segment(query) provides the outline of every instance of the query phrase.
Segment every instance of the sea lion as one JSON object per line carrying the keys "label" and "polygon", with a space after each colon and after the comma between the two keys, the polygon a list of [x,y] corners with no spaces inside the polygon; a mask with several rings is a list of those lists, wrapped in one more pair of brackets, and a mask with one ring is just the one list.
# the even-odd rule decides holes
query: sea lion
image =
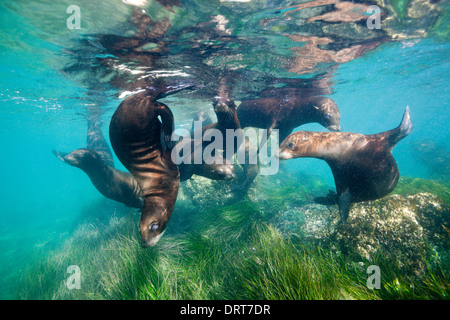
{"label": "sea lion", "polygon": [[[179,157],[181,163],[177,164],[180,174],[180,181],[182,182],[188,180],[194,175],[199,175],[214,180],[229,180],[234,178],[234,166],[230,161],[224,158],[220,154],[216,154],[214,160],[211,155],[204,155],[202,148],[202,139],[194,139],[185,137],[177,143],[173,150]],[[195,156],[196,150],[201,153],[202,156],[201,163],[195,163]],[[191,152],[185,155],[180,156],[180,152],[186,147],[186,144],[189,144],[188,150]],[[206,156],[210,158],[205,158]]]}
{"label": "sea lion", "polygon": [[174,130],[174,120],[172,112],[168,106],[157,101],[160,98],[187,88],[193,85],[185,85],[177,87],[164,87],[160,89],[152,87],[128,97],[123,100],[112,116],[109,133],[111,144],[116,155],[121,162],[136,179],[142,190],[144,198],[144,202],[140,219],[140,226],[141,242],[143,247],[154,245],[162,235],[173,211],[179,189],[180,177],[178,168],[172,161],[170,152],[172,147],[171,135]]}
{"label": "sea lion", "polygon": [[399,141],[409,135],[413,127],[410,116],[410,110],[407,106],[401,123],[397,128],[384,132],[370,135],[342,132],[318,132],[298,131],[288,136],[281,144],[277,156],[283,160],[302,157],[312,157],[325,160],[331,168],[335,182],[337,195],[330,194],[326,197],[316,199],[323,203],[338,203],[341,222],[345,222],[348,216],[351,203],[378,199],[390,193],[395,187],[399,178],[399,170],[391,152]]}
{"label": "sea lion", "polygon": [[[130,207],[142,209],[143,203],[143,198],[142,191],[134,176],[127,172],[115,169],[111,152],[101,130],[101,122],[91,119],[88,122],[87,148],[81,148],[68,153],[53,150],[53,154],[63,162],[75,167],[79,168],[85,172],[99,192],[104,196],[112,200],[120,202]],[[223,159],[217,163],[210,164],[194,165],[190,166],[181,164],[179,167],[181,182],[189,179],[195,174],[203,176],[215,180],[230,179],[234,177],[234,166],[228,161]]]}
{"label": "sea lion", "polygon": [[69,155],[61,152],[52,151],[60,160],[72,166],[79,168],[85,172],[99,192],[104,196],[110,199],[123,203],[129,207],[138,208],[142,208],[143,204],[142,192],[136,180],[131,174],[113,168],[105,161],[101,154],[91,149],[86,148],[83,148],[72,151]]}
{"label": "sea lion", "polygon": [[[207,130],[214,129],[219,130],[222,135],[223,139],[223,146],[222,150],[226,151],[227,141],[227,130],[236,130],[241,129],[241,125],[236,112],[237,107],[233,99],[228,98],[228,95],[225,94],[214,97],[213,101],[213,105],[214,111],[217,117],[217,122],[213,123],[209,125],[206,125],[201,128],[201,135],[204,142],[204,146],[208,144],[211,138],[208,134]],[[229,152],[228,155],[234,154],[239,147],[238,143],[239,139],[235,138],[238,140],[233,143],[234,149]],[[193,137],[197,137],[196,132],[194,132]]]}
{"label": "sea lion", "polygon": [[237,110],[237,116],[243,128],[248,127],[254,127],[268,129],[268,137],[273,129],[279,129],[279,140],[282,141],[297,127],[307,123],[317,122],[331,131],[340,131],[340,112],[335,102],[328,97],[304,95],[296,93],[297,89],[287,90],[283,88],[277,96],[266,97],[250,100],[243,100]]}
{"label": "sea lion", "polygon": [[[190,177],[195,174],[214,180],[230,180],[234,178],[234,166],[230,161],[225,158],[216,155],[216,162],[212,163],[211,164],[207,163],[207,159],[203,159],[203,163],[200,165],[195,165],[197,164],[190,165],[191,170],[189,171]],[[186,180],[185,172],[183,172],[184,175],[182,181]],[[180,169],[180,173],[184,169]]]}

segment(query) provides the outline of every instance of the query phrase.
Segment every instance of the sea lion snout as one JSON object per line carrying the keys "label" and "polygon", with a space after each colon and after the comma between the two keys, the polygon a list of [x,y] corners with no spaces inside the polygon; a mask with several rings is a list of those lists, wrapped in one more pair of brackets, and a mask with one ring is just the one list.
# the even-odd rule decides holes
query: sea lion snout
{"label": "sea lion snout", "polygon": [[160,234],[153,238],[149,239],[145,241],[142,241],[141,239],[141,246],[144,248],[152,247],[152,246],[156,245],[156,244],[160,239],[163,235],[165,231],[164,231],[160,233]]}
{"label": "sea lion snout", "polygon": [[225,180],[230,180],[234,178],[235,176],[233,170],[230,169],[226,167],[225,167],[217,170],[216,173]]}
{"label": "sea lion snout", "polygon": [[325,120],[324,125],[328,130],[333,131],[341,131],[340,120],[340,114],[338,110],[334,110],[334,111],[329,112],[324,115]]}
{"label": "sea lion snout", "polygon": [[167,210],[161,207],[154,206],[153,210],[157,212],[161,212],[161,214],[159,215],[152,211],[152,216],[148,216],[145,212],[142,213],[139,226],[141,238],[141,244],[143,248],[154,246],[160,239],[164,233],[168,220],[168,218],[166,218]]}
{"label": "sea lion snout", "polygon": [[316,105],[314,105],[314,108],[319,111],[320,117],[319,123],[331,131],[341,131],[340,122],[340,118],[341,116],[337,104],[331,99],[327,97],[318,97],[316,100]]}
{"label": "sea lion snout", "polygon": [[234,167],[232,163],[225,159],[222,159],[223,163],[214,163],[210,165],[204,164],[204,168],[207,169],[208,173],[202,175],[211,179],[218,180],[230,180],[234,178],[235,177],[234,172]]}
{"label": "sea lion snout", "polygon": [[281,160],[287,160],[293,158],[293,155],[290,153],[284,150],[281,150],[281,149],[276,152],[275,157]]}
{"label": "sea lion snout", "polygon": [[79,165],[80,163],[78,158],[77,160],[77,157],[72,154],[71,154],[64,156],[64,161],[68,164],[74,166]]}
{"label": "sea lion snout", "polygon": [[93,153],[88,149],[82,148],[73,151],[63,157],[63,161],[70,165],[75,166],[79,166],[83,163],[85,163],[89,162],[89,159],[93,159],[94,157]]}
{"label": "sea lion snout", "polygon": [[227,99],[229,98],[215,97],[213,101],[213,105],[215,113],[220,112],[228,112],[231,110],[229,109],[234,110],[236,107],[233,100]]}
{"label": "sea lion snout", "polygon": [[285,160],[290,159],[294,157],[291,151],[294,149],[293,143],[292,141],[288,141],[289,136],[285,141],[283,141],[275,155],[275,157],[276,157],[281,160]]}
{"label": "sea lion snout", "polygon": [[276,155],[279,159],[284,160],[301,157],[306,157],[309,150],[314,143],[311,136],[309,132],[303,131],[297,131],[288,136],[280,145],[279,149]]}

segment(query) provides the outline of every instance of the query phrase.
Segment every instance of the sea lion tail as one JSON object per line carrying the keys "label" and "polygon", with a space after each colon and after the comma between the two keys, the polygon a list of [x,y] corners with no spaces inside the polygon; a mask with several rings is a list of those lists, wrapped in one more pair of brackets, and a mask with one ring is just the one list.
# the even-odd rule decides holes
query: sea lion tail
{"label": "sea lion tail", "polygon": [[413,128],[413,126],[410,115],[410,110],[409,106],[407,106],[401,122],[399,126],[395,129],[394,128],[393,133],[390,137],[390,143],[393,147],[394,146],[401,140],[410,134]]}

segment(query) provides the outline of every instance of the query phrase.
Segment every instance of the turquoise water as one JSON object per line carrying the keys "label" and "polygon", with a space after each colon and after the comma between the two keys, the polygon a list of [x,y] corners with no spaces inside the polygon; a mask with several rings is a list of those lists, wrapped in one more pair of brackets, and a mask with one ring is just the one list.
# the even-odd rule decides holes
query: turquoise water
{"label": "turquoise water", "polygon": [[[103,206],[117,211],[126,210],[125,206],[105,199],[82,171],[68,166],[53,156],[52,150],[70,151],[86,145],[86,104],[101,103],[104,136],[108,137],[108,122],[121,100],[120,93],[127,89],[112,86],[107,78],[91,72],[102,56],[94,46],[87,46],[81,41],[88,34],[111,34],[128,35],[132,29],[127,21],[133,8],[120,1],[108,1],[101,5],[88,1],[78,1],[82,14],[80,30],[68,30],[66,25],[68,1],[0,1],[0,137],[2,153],[0,160],[1,185],[0,190],[0,299],[15,298],[19,279],[24,276],[30,263],[43,257],[70,237],[80,218],[93,206]],[[442,10],[431,20],[391,25],[391,34],[403,33],[403,39],[386,42],[357,58],[342,64],[329,64],[337,67],[333,77],[333,92],[330,96],[339,106],[342,130],[367,134],[376,133],[394,128],[399,124],[406,106],[410,107],[414,129],[412,134],[397,145],[393,152],[402,176],[446,180],[448,172],[435,173],[419,159],[424,156],[414,148],[415,144],[430,140],[440,147],[442,153],[450,151],[450,108],[450,42],[448,36],[448,18],[438,20],[448,14],[448,2],[442,1],[437,4]],[[179,70],[185,63],[191,65],[183,70],[192,74],[185,82],[204,72],[215,73],[198,63],[199,56],[193,56],[191,61],[179,61],[176,53],[196,43],[196,36],[205,42],[212,36],[195,29],[185,34],[186,41],[170,38],[177,30],[206,21],[213,15],[224,15],[228,20],[226,26],[232,28],[231,35],[256,40],[251,45],[232,40],[224,47],[218,47],[207,59],[219,72],[224,64],[242,74],[252,71],[283,77],[310,77],[324,70],[301,74],[283,70],[281,60],[293,54],[290,48],[300,44],[288,41],[284,33],[296,33],[295,23],[274,13],[276,9],[295,4],[302,1],[253,1],[249,3],[182,1],[183,7],[171,12],[155,1],[150,1],[146,8],[155,21],[168,17],[172,24],[168,37],[171,51],[163,54],[163,69]],[[210,97],[173,96],[166,100],[174,112],[178,127],[188,126],[192,110],[206,108],[211,111]],[[295,172],[313,174],[323,178],[333,189],[333,177],[326,163],[313,159],[296,159],[283,164],[283,168]],[[266,28],[259,24],[260,19],[276,17],[281,22]],[[61,72],[64,68],[85,57],[82,65],[75,66],[76,72]],[[306,124],[301,130],[324,131],[319,124]],[[249,96],[255,92],[236,93],[236,101]],[[313,28],[307,29],[306,25],[298,26],[298,30],[313,33]],[[337,38],[341,39],[345,31],[339,30]],[[123,166],[116,160],[117,168],[124,170]],[[127,64],[125,56],[117,60]],[[388,16],[395,16],[394,12],[388,11]],[[334,27],[345,22],[329,24]],[[427,32],[415,34],[419,29]],[[326,64],[319,69],[328,70]],[[328,6],[320,9],[333,10]]]}

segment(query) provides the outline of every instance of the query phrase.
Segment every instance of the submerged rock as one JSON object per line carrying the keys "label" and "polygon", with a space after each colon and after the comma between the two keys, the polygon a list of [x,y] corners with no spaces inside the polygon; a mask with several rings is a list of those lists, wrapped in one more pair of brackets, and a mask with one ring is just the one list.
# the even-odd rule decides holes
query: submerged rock
{"label": "submerged rock", "polygon": [[274,223],[284,236],[296,236],[308,241],[316,243],[328,243],[335,233],[339,218],[337,207],[323,205],[314,203],[310,203],[299,207],[292,207],[285,211],[279,213],[275,219]]}
{"label": "submerged rock", "polygon": [[265,212],[270,214],[275,213],[283,209],[287,204],[296,205],[305,204],[315,197],[328,191],[328,186],[321,177],[302,173],[290,173],[283,170],[275,176],[270,176],[258,175],[251,185],[246,189],[242,189],[236,188],[243,176],[242,170],[239,166],[235,166],[236,179],[231,181],[213,180],[200,176],[195,175],[190,179],[180,184],[180,189],[177,200],[181,202],[185,201],[190,202],[202,210],[207,210],[219,206],[234,204],[247,201],[253,204]]}
{"label": "submerged rock", "polygon": [[429,193],[419,193],[414,195],[401,196],[396,194],[374,201],[370,201],[354,204],[347,222],[342,226],[338,225],[339,217],[337,206],[327,206],[316,204],[308,204],[303,206],[291,208],[279,214],[275,221],[276,227],[286,235],[295,235],[307,241],[335,246],[340,250],[348,253],[355,254],[369,261],[373,261],[380,257],[394,262],[401,269],[419,274],[424,270],[427,257],[432,254],[436,257],[438,251],[445,252],[449,245],[450,216],[449,205],[438,197]]}
{"label": "submerged rock", "polygon": [[[367,260],[372,261],[378,256],[382,256],[389,260],[393,260],[398,268],[408,267],[420,272],[424,267],[423,262],[426,255],[426,246],[423,227],[418,223],[417,214],[421,209],[412,204],[416,201],[416,197],[421,197],[424,195],[420,194],[406,198],[398,195],[394,195],[384,199],[356,204],[353,209],[347,222],[338,232],[336,236],[340,243],[343,250],[354,252]],[[426,193],[426,197],[433,196]]]}
{"label": "submerged rock", "polygon": [[185,201],[189,202],[200,209],[211,208],[211,206],[221,206],[229,202],[233,198],[232,187],[232,182],[226,181],[219,181],[213,180],[200,176],[193,176],[192,178],[180,184],[180,188],[177,200],[177,202]]}
{"label": "submerged rock", "polygon": [[449,184],[442,181],[436,180],[432,180],[420,178],[406,177],[401,177],[396,187],[393,192],[393,194],[406,195],[411,195],[423,192],[427,192],[437,196],[443,200],[443,202],[450,203],[450,189]]}
{"label": "submerged rock", "polygon": [[[423,179],[409,178],[402,178],[393,195],[377,200],[353,204],[348,220],[344,225],[339,225],[338,205],[323,205],[312,202],[314,197],[326,192],[328,185],[316,177],[300,176],[289,174],[281,174],[274,177],[258,176],[248,191],[242,194],[232,191],[233,182],[215,181],[200,177],[196,177],[181,184],[178,204],[185,212],[187,207],[191,208],[189,215],[204,215],[214,208],[221,208],[215,213],[217,220],[221,214],[226,215],[228,211],[243,214],[256,211],[258,219],[271,223],[286,237],[294,237],[313,244],[326,246],[375,263],[380,257],[393,263],[400,269],[420,275],[432,256],[445,264],[448,258],[445,253],[450,248],[450,218],[448,196],[448,188],[439,183]],[[257,223],[255,216],[249,216],[245,219]]]}

